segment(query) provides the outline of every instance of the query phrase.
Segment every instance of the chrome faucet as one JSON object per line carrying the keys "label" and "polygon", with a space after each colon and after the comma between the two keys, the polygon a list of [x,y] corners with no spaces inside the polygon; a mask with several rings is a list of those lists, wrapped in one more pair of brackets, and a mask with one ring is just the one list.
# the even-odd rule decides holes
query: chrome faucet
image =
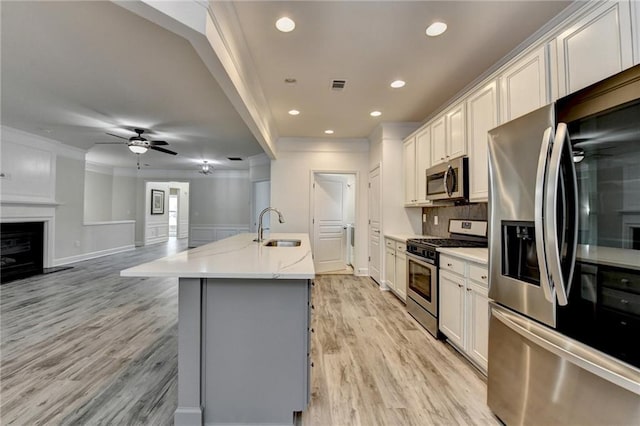
{"label": "chrome faucet", "polygon": [[273,211],[277,213],[279,217],[279,219],[278,217],[280,223],[285,223],[284,217],[283,216],[281,212],[275,208],[271,207],[267,207],[260,213],[259,218],[258,234],[256,239],[253,241],[262,242],[263,240],[263,230],[264,232],[263,223],[263,215],[269,211]]}

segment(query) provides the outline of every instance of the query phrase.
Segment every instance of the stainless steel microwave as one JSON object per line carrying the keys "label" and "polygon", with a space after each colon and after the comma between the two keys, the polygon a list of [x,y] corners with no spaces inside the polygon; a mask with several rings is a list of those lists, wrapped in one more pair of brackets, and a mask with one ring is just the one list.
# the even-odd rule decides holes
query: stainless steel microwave
{"label": "stainless steel microwave", "polygon": [[443,200],[458,201],[467,199],[468,189],[468,161],[467,157],[458,157],[450,160],[446,163],[432,167],[426,170],[426,200]]}

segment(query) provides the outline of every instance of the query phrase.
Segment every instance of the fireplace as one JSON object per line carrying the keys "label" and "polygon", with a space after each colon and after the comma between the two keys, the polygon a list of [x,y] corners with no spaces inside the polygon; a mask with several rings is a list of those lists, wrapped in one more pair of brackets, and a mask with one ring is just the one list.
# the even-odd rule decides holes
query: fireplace
{"label": "fireplace", "polygon": [[1,242],[0,261],[0,282],[3,283],[30,276],[43,273],[44,251],[44,222],[21,222],[19,223],[2,223],[0,226]]}

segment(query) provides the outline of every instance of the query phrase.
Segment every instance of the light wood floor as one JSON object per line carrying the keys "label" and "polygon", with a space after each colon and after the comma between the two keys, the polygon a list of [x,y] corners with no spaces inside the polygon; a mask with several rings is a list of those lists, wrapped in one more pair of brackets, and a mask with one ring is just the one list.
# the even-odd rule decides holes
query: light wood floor
{"label": "light wood floor", "polygon": [[[184,242],[168,246],[162,245],[75,264],[73,269],[14,282],[0,286],[1,355],[0,376],[0,425],[66,424],[171,424],[177,400],[177,279],[119,278],[121,269],[184,249]],[[404,305],[388,292],[383,292],[369,279],[343,275],[318,276],[313,292],[314,307],[312,353],[314,364],[312,374],[312,402],[301,418],[304,425],[381,425],[498,424],[486,406],[486,387],[481,376],[449,346],[434,339],[406,314]]]}

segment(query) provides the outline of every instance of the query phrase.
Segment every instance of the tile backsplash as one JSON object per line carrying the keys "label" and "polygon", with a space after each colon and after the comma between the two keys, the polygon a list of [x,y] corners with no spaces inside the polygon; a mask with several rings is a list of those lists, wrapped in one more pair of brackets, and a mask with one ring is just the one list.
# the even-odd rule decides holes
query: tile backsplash
{"label": "tile backsplash", "polygon": [[[449,237],[448,227],[449,219],[487,220],[488,216],[488,203],[476,203],[467,205],[455,206],[447,206],[423,208],[423,215],[426,215],[426,219],[422,225],[422,231],[423,235],[442,237]],[[438,216],[438,225],[433,224],[435,216]]]}

